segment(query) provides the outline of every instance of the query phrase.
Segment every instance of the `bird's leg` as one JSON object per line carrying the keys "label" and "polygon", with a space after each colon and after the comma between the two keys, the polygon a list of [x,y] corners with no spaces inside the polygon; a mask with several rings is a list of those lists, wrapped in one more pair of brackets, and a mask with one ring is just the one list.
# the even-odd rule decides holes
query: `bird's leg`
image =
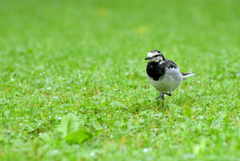
{"label": "bird's leg", "polygon": [[161,98],[162,100],[166,99],[164,97],[165,92],[161,92],[161,94],[155,99],[157,99]]}
{"label": "bird's leg", "polygon": [[169,93],[164,92],[160,92],[162,93],[155,99],[159,99],[160,98],[164,100],[165,98],[164,99],[164,94],[168,95],[169,96],[173,95],[172,94],[171,90]]}
{"label": "bird's leg", "polygon": [[161,93],[156,99],[157,99],[161,98],[162,100],[162,107],[164,107],[164,99],[165,101],[164,94],[165,94],[169,96],[173,95],[172,94],[172,91],[168,92],[170,93],[162,92]]}
{"label": "bird's leg", "polygon": [[173,95],[170,93],[172,92],[168,93],[163,93],[166,94],[169,96]]}

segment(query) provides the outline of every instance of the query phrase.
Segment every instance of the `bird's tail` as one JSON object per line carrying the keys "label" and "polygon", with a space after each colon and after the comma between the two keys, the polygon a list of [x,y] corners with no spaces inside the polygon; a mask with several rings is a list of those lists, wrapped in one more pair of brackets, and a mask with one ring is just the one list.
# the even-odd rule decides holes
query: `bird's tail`
{"label": "bird's tail", "polygon": [[188,77],[196,75],[196,73],[182,73],[183,77],[184,80],[186,76],[187,77]]}

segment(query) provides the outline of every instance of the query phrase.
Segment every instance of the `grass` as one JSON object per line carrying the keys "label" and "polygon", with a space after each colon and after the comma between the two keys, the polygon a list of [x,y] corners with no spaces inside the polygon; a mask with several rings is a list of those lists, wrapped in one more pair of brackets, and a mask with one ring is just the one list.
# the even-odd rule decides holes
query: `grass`
{"label": "grass", "polygon": [[[240,76],[239,62],[240,56],[240,20],[239,2],[232,0],[209,0],[195,1],[190,0],[154,1],[132,0],[110,1],[106,0],[70,1],[59,0],[45,1],[36,0],[8,1],[1,0],[0,11],[0,36],[0,160],[123,160],[240,160],[240,112],[240,96],[239,92]],[[161,101],[154,100],[159,94],[148,82],[145,73],[146,61],[143,60],[149,50],[160,49],[166,58],[174,60],[184,72],[195,72],[199,74],[195,77],[189,78],[174,92],[172,97],[167,97],[165,107],[161,108]]]}

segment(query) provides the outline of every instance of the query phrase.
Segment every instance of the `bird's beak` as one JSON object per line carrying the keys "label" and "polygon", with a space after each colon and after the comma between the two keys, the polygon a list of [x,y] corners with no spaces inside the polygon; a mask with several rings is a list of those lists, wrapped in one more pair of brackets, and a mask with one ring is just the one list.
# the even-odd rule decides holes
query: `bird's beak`
{"label": "bird's beak", "polygon": [[151,57],[147,57],[143,60],[147,60],[151,59]]}

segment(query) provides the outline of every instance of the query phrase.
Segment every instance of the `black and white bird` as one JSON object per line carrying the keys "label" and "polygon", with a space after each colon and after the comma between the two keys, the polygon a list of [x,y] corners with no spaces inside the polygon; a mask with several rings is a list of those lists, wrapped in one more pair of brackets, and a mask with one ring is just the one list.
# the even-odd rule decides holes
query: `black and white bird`
{"label": "black and white bird", "polygon": [[151,50],[153,51],[148,52],[147,58],[144,59],[149,61],[148,62],[146,70],[147,76],[147,77],[149,81],[157,91],[161,92],[161,93],[157,98],[157,99],[162,98],[164,101],[164,96],[165,94],[169,96],[171,96],[173,91],[174,90],[178,87],[185,78],[186,77],[193,76],[196,74],[194,73],[182,73],[179,69],[176,63],[170,60],[164,58],[163,53],[162,55],[161,51],[155,50]]}

